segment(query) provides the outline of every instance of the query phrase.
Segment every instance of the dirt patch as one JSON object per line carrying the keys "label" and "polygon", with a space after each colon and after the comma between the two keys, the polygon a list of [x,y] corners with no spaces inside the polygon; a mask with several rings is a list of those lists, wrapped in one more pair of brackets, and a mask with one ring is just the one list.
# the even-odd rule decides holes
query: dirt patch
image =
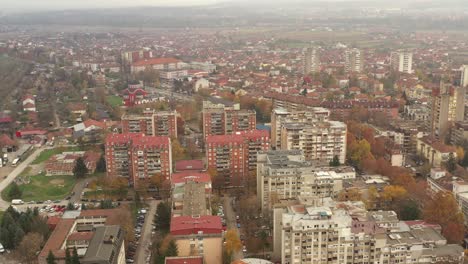
{"label": "dirt patch", "polygon": [[65,182],[63,179],[54,179],[53,181],[52,179],[49,183],[53,185],[61,185],[63,186]]}

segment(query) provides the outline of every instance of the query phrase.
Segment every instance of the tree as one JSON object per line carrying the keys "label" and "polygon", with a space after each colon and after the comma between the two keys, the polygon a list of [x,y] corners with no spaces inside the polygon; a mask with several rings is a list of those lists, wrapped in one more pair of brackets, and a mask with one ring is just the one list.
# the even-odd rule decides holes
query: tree
{"label": "tree", "polygon": [[128,209],[128,205],[122,205],[119,209],[115,209],[119,211],[117,211],[117,219],[119,219],[119,223],[125,233],[125,244],[128,244],[127,245],[135,240],[134,231],[134,219],[129,208]]}
{"label": "tree", "polygon": [[73,248],[73,253],[71,259],[71,263],[74,264],[80,264],[79,258],[76,247]]}
{"label": "tree", "polygon": [[19,256],[22,261],[22,263],[33,263],[36,259],[37,258],[36,254],[41,248],[42,242],[43,244],[43,236],[37,233],[28,233],[22,240],[20,244],[18,245],[17,252]]}
{"label": "tree", "polygon": [[80,178],[84,177],[88,172],[88,168],[86,166],[83,158],[81,157],[79,157],[76,161],[75,165],[73,169],[73,173],[75,177]]}
{"label": "tree", "polygon": [[46,259],[47,263],[48,264],[57,264],[55,258],[54,253],[53,255],[52,251],[49,251],[49,253]]}
{"label": "tree", "polygon": [[165,253],[165,256],[169,257],[172,256],[178,256],[178,248],[176,242],[173,240],[172,239],[169,243],[168,247]]}
{"label": "tree", "polygon": [[242,247],[241,241],[240,240],[236,231],[232,229],[228,229],[225,236],[225,245],[226,253],[230,256],[235,253],[239,251]]}
{"label": "tree", "polygon": [[180,160],[184,158],[185,151],[183,147],[181,146],[180,142],[176,139],[172,139],[172,159],[175,161]]}
{"label": "tree", "polygon": [[456,161],[453,155],[453,153],[451,153],[450,152],[449,157],[445,164],[447,170],[451,173],[453,173],[455,171],[456,167]]}
{"label": "tree", "polygon": [[106,172],[106,161],[104,155],[101,155],[101,156],[96,165],[96,172],[101,173]]}
{"label": "tree", "polygon": [[156,214],[155,220],[156,228],[157,228],[164,234],[165,234],[169,231],[170,225],[171,209],[168,203],[162,202],[158,204]]}
{"label": "tree", "polygon": [[336,167],[340,166],[340,163],[339,158],[336,154],[331,161],[329,163],[330,166]]}
{"label": "tree", "polygon": [[463,230],[464,228],[464,220],[463,215],[453,195],[449,192],[439,191],[433,198],[429,200],[425,207],[423,212],[425,221],[429,223],[433,223],[438,224],[442,227],[442,234],[445,236],[449,243],[459,243],[463,240],[464,234]]}
{"label": "tree", "polygon": [[8,190],[8,195],[9,199],[20,199],[22,196],[22,191],[19,187],[16,182],[13,182],[11,185],[9,192]]}
{"label": "tree", "polygon": [[70,254],[70,252],[68,248],[66,248],[65,251],[65,264],[73,264],[72,262],[72,258]]}
{"label": "tree", "polygon": [[412,200],[407,200],[403,202],[402,207],[400,211],[399,217],[400,219],[405,221],[414,220],[420,219],[421,213],[421,212],[417,203]]}
{"label": "tree", "polygon": [[358,188],[349,188],[343,190],[338,194],[338,198],[336,198],[340,201],[362,201],[362,195]]}

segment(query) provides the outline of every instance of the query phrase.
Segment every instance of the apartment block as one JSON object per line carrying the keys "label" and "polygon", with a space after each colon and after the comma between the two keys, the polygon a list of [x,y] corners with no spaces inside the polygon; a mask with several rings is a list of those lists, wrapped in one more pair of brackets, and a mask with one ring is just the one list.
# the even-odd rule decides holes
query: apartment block
{"label": "apartment block", "polygon": [[441,83],[440,88],[433,90],[432,98],[432,102],[429,102],[430,117],[428,121],[428,128],[434,135],[439,136],[443,135],[448,132],[450,123],[458,121],[463,121],[465,108],[465,99],[466,87],[457,87],[449,85],[450,84]]}
{"label": "apartment block", "polygon": [[287,122],[282,125],[281,130],[281,150],[302,150],[306,160],[314,162],[318,164],[327,165],[336,155],[342,164],[345,163],[346,155],[346,139],[347,129],[346,124],[338,121],[328,121],[324,122],[308,123]]}
{"label": "apartment block", "polygon": [[148,136],[167,136],[173,138],[177,138],[177,117],[178,115],[176,111],[158,111],[146,109],[141,115],[130,114],[126,114],[122,116],[122,133],[143,133]]}
{"label": "apartment block", "polygon": [[195,172],[188,171],[184,172],[174,173],[171,178],[172,188],[172,216],[192,216],[197,215],[202,216],[207,215],[211,215],[211,179],[209,174],[202,172]]}
{"label": "apartment block", "polygon": [[449,160],[450,156],[456,159],[456,147],[444,144],[442,141],[432,139],[431,137],[423,137],[417,140],[417,153],[422,157],[429,161],[430,164],[434,167],[439,167],[445,162]]}
{"label": "apartment block", "polygon": [[256,167],[256,157],[259,152],[269,150],[270,140],[268,131],[258,130],[238,132],[234,134],[228,135],[222,135],[208,136],[206,142],[206,157],[208,164],[208,168],[215,168],[219,177],[223,177],[225,186],[240,186],[244,185],[250,171],[255,171]]}
{"label": "apartment block", "polygon": [[413,59],[413,55],[411,52],[399,51],[397,52],[392,52],[391,55],[391,65],[394,70],[400,72],[409,74],[413,73],[412,67]]}
{"label": "apartment block", "polygon": [[317,49],[313,48],[307,48],[304,53],[303,56],[303,75],[307,75],[311,73],[318,72],[320,71],[320,62],[319,55]]}
{"label": "apartment block", "polygon": [[453,126],[450,131],[451,132],[450,136],[450,140],[452,145],[460,145],[466,140],[468,140],[468,122],[466,121],[457,121],[459,122],[454,122]]}
{"label": "apartment block", "polygon": [[355,170],[351,167],[346,166],[332,167],[318,167],[307,161],[301,150],[279,150],[259,153],[257,159],[257,193],[258,201],[263,211],[271,209],[278,203],[283,201],[294,200],[300,197],[310,197],[314,198],[333,197],[343,188],[343,181],[355,179],[356,175]]}
{"label": "apartment block", "polygon": [[367,212],[362,202],[337,202],[327,199],[317,205],[310,206],[302,204],[275,209],[274,218],[274,258],[280,257],[283,264],[302,263],[332,264],[377,263],[463,263],[463,248],[456,244],[447,244],[446,240],[440,233],[439,229],[422,221],[399,221],[395,212],[387,211]]}
{"label": "apartment block", "polygon": [[273,149],[277,149],[281,148],[281,133],[282,125],[287,122],[307,123],[322,122],[329,120],[330,112],[329,110],[321,107],[313,107],[305,111],[289,111],[284,108],[277,108],[273,109],[271,116],[271,145]]}
{"label": "apartment block", "polygon": [[346,72],[354,72],[358,73],[362,72],[364,63],[363,55],[361,51],[361,50],[354,48],[352,49],[347,49],[345,52],[345,68]]}
{"label": "apartment block", "polygon": [[211,135],[227,135],[232,134],[236,132],[254,130],[256,127],[256,112],[252,110],[246,110],[232,109],[231,107],[219,106],[215,106],[211,105],[208,107],[204,107],[202,114],[203,118],[203,132],[205,139]]}
{"label": "apartment block", "polygon": [[123,177],[127,179],[131,185],[137,185],[140,181],[144,181],[159,173],[168,179],[172,172],[172,164],[171,141],[169,137],[147,136],[140,133],[126,133],[122,134],[112,134],[107,137],[105,147],[106,164],[108,177]]}

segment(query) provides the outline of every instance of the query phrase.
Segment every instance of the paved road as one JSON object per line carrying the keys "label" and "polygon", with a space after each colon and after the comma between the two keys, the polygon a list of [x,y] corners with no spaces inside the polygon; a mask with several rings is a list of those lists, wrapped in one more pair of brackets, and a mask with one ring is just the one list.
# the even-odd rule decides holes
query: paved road
{"label": "paved road", "polygon": [[[18,165],[7,177],[7,178],[0,182],[0,193],[18,176],[22,173],[25,168],[33,161],[34,161],[39,154],[45,149],[47,149],[45,147],[41,147],[41,148],[36,149],[29,157]],[[10,202],[4,201],[0,196],[0,210],[5,210],[10,206]]]}
{"label": "paved road", "polygon": [[[237,229],[236,214],[234,210],[233,211],[232,202],[233,198],[231,197],[225,197],[224,200],[224,208],[226,220],[227,228],[236,230],[240,240],[240,232],[238,228]],[[243,254],[242,249],[240,250],[234,254],[233,253],[232,261],[237,260],[243,259],[244,258]]]}
{"label": "paved road", "polygon": [[134,259],[135,263],[142,264],[147,263],[146,260],[148,256],[150,256],[151,252],[148,248],[152,240],[152,225],[156,212],[157,205],[162,201],[158,200],[151,200],[149,203],[149,209],[146,215],[141,234],[140,241],[137,248]]}

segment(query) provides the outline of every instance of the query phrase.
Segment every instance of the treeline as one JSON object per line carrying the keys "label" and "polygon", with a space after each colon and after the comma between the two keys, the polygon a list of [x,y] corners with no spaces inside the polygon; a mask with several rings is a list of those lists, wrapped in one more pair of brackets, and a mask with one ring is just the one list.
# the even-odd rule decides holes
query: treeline
{"label": "treeline", "polygon": [[39,212],[37,208],[32,210],[28,208],[26,212],[18,212],[10,206],[5,212],[2,218],[0,225],[0,241],[5,249],[16,249],[20,245],[27,234],[31,233],[35,233],[40,235],[43,240],[47,239],[50,231],[45,218],[39,215]]}

